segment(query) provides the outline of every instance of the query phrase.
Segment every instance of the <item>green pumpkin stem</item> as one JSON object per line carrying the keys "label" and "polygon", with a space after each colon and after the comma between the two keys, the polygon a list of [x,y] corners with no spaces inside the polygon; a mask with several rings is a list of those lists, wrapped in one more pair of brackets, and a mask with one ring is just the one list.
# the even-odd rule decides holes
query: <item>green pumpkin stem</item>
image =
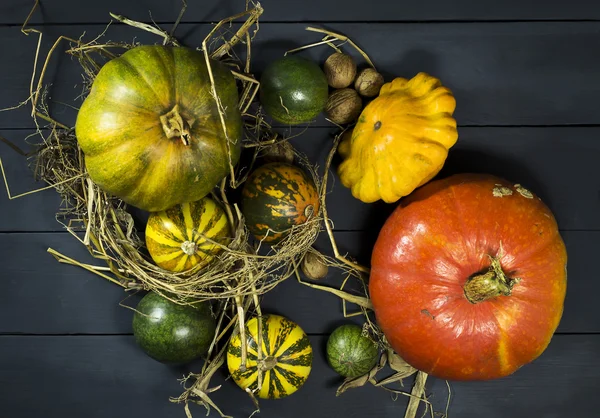
{"label": "green pumpkin stem", "polygon": [[466,297],[473,305],[500,296],[511,296],[513,287],[520,281],[520,278],[514,278],[508,277],[502,268],[498,257],[491,257],[491,264],[487,272],[470,277],[464,285],[464,292]]}
{"label": "green pumpkin stem", "polygon": [[191,241],[186,241],[181,244],[181,249],[186,255],[191,256],[195,254],[197,250],[197,244]]}
{"label": "green pumpkin stem", "polygon": [[190,129],[193,121],[188,121],[183,118],[180,113],[178,103],[172,108],[174,109],[159,117],[164,131],[167,138],[180,138],[182,142],[185,146],[189,146],[191,139]]}
{"label": "green pumpkin stem", "polygon": [[263,373],[272,369],[276,366],[278,362],[276,357],[274,356],[268,356],[261,360],[260,361],[258,366]]}

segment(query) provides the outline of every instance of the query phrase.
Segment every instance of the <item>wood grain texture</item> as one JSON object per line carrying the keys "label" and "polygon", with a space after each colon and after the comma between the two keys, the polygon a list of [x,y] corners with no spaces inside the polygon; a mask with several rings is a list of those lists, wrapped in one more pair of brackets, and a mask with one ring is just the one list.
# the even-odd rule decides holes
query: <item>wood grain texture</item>
{"label": "wood grain texture", "polygon": [[[0,274],[0,333],[55,334],[112,334],[131,333],[132,312],[118,304],[135,307],[142,295],[130,295],[117,286],[80,268],[59,263],[45,250],[49,247],[81,262],[100,265],[75,238],[65,233],[48,233],[44,234],[0,234],[0,252],[5,259]],[[589,279],[589,272],[593,271],[600,232],[567,231],[563,233],[569,256],[568,268],[569,280],[564,315],[558,329],[558,333],[600,333],[600,315],[590,313],[589,307],[596,304],[596,295],[600,290],[600,283]],[[295,321],[309,334],[328,334],[344,321],[341,301],[336,296],[301,285],[291,277],[263,297],[262,311],[284,315]],[[341,253],[357,257],[360,262],[368,266],[372,246],[377,237],[377,231],[335,233]],[[340,271],[331,269],[327,279],[318,283],[339,287],[344,279]],[[319,237],[316,248],[327,254],[332,253],[327,236],[323,233]],[[348,303],[348,312],[356,312],[356,307]],[[352,291],[361,287],[357,284],[346,288]],[[350,321],[361,323],[359,317]]]}
{"label": "wood grain texture", "polygon": [[[356,1],[345,2],[342,7],[333,2],[325,2],[318,0],[306,0],[302,2],[291,0],[264,0],[260,2],[265,9],[264,21],[436,21],[459,20],[533,20],[600,19],[600,13],[593,3],[582,0],[571,1],[567,3],[556,0],[548,1],[542,4],[534,0],[505,0],[501,4],[470,0],[459,0],[451,2],[440,0],[434,0],[427,2],[389,2],[385,0],[373,0],[367,4]],[[150,21],[150,12],[153,19],[158,22],[172,22],[177,18],[182,4],[181,0],[139,0],[132,2],[113,0],[82,4],[67,0],[42,0],[40,9],[34,16],[32,22],[49,24],[82,22],[91,23],[104,23],[110,12],[121,14],[137,20]],[[215,21],[238,12],[244,8],[244,0],[188,0],[188,7],[183,22]],[[0,24],[21,24],[31,8],[33,1],[13,0],[5,0],[0,7]]]}
{"label": "wood grain texture", "polygon": [[[324,25],[329,29],[348,35],[368,52],[380,71],[390,80],[396,76],[413,77],[417,72],[424,71],[440,78],[454,93],[458,102],[455,116],[460,126],[505,125],[548,125],[600,124],[600,117],[595,105],[600,91],[596,78],[600,64],[589,51],[600,48],[600,22],[549,22],[531,23],[522,22],[501,24],[489,23],[405,24],[381,23],[375,31],[370,23],[335,23]],[[13,106],[27,98],[37,36],[25,37],[17,27],[1,27],[0,32],[0,51],[7,65],[0,66],[0,83],[5,87],[0,100],[0,108]],[[77,62],[62,54],[66,45],[59,47],[47,70],[46,83],[52,83],[47,94],[54,104],[51,109],[54,118],[69,126],[74,124],[82,90],[80,70]],[[267,64],[291,48],[319,40],[320,36],[304,31],[306,24],[263,24],[253,43],[253,70],[258,77]],[[81,25],[56,26],[44,26],[43,57],[59,35],[67,35],[78,39],[85,31],[85,40],[91,40],[103,32],[104,28]],[[155,43],[162,40],[145,32],[121,25],[110,26],[103,40]],[[210,28],[209,24],[181,25],[176,34],[186,45],[199,46]],[[25,107],[16,111],[0,114],[0,128],[32,127],[29,110]],[[312,49],[302,54],[322,62],[330,52],[327,47]],[[313,125],[326,126],[327,122],[321,116]]]}
{"label": "wood grain texture", "polygon": [[[51,234],[0,234],[0,251],[5,253],[6,261],[0,274],[0,333],[53,334],[132,334],[132,311],[118,305],[135,307],[144,293],[129,295],[122,288],[80,268],[59,263],[45,250],[49,247],[81,262],[97,265],[102,264],[91,257],[85,247],[69,234],[61,233]],[[285,315],[297,322],[310,334],[330,332],[343,319],[341,302],[337,297],[311,289],[298,283],[292,278],[282,284],[263,298],[263,311]],[[342,279],[339,272],[332,271],[330,283],[338,286]],[[325,251],[329,249],[325,234],[320,241],[320,247]],[[348,241],[348,235],[341,234],[343,241]]]}
{"label": "wood grain texture", "polygon": [[[593,52],[600,46],[600,6],[587,0],[560,1],[510,0],[494,3],[469,0],[416,2],[350,1],[341,6],[332,0],[264,0],[263,23],[254,43],[253,71],[259,76],[267,63],[292,48],[321,38],[303,30],[310,23],[349,35],[367,51],[388,80],[396,76],[411,77],[420,70],[441,78],[456,94],[460,138],[440,176],[466,171],[489,172],[525,185],[541,196],[557,216],[569,254],[569,280],[564,318],[546,353],[505,380],[474,383],[452,383],[451,417],[469,418],[590,417],[598,415],[600,401],[594,393],[600,382],[600,316],[593,311],[599,286],[594,276],[600,229],[599,127],[600,115],[597,111],[599,61]],[[141,295],[129,297],[120,288],[78,268],[57,263],[46,251],[49,246],[81,261],[96,262],[76,240],[65,232],[53,218],[61,199],[52,190],[9,202],[3,188],[0,192],[0,251],[4,259],[0,272],[0,334],[95,334],[91,335],[0,335],[0,415],[12,418],[49,417],[185,417],[182,407],[169,403],[168,398],[182,393],[177,379],[200,365],[176,369],[154,362],[137,348],[131,335],[131,311],[119,306],[120,301],[133,307]],[[344,320],[338,298],[303,286],[290,279],[263,298],[263,311],[287,315],[310,333],[316,355],[312,375],[300,393],[283,400],[262,403],[261,417],[402,417],[407,401],[401,395],[395,403],[387,392],[366,386],[335,398],[335,389],[341,381],[324,362],[325,335]],[[60,34],[90,40],[102,33],[112,11],[147,23],[153,19],[169,30],[180,9],[180,0],[159,0],[79,2],[72,0],[41,0],[41,7],[31,21],[43,30],[42,57]],[[37,37],[21,35],[20,26],[34,1],[8,0],[0,2],[1,110],[27,100]],[[395,205],[362,205],[336,180],[327,203],[336,227],[339,249],[367,263],[378,230]],[[62,53],[67,45],[61,45],[47,70],[53,117],[73,126],[82,89],[79,65]],[[188,0],[189,8],[176,34],[187,45],[198,46],[214,21],[242,10],[243,0]],[[213,399],[234,417],[247,417],[254,411],[250,400],[220,370],[212,384],[224,384]],[[294,144],[321,165],[331,143],[331,128],[321,116]],[[0,151],[14,195],[43,185],[34,182],[24,160],[0,143]],[[32,126],[29,105],[12,112],[0,112],[0,134],[21,144]],[[116,23],[112,25],[103,40],[156,43],[162,39]],[[426,392],[439,414],[444,413],[447,391],[445,382],[429,378]],[[302,54],[322,62],[330,50],[319,47]],[[343,277],[333,271],[324,284],[339,285]],[[330,252],[326,236],[322,233],[317,248]],[[194,416],[203,416],[205,410],[194,406]]]}
{"label": "wood grain texture", "polygon": [[[0,219],[0,231],[59,231],[63,227],[56,221],[55,216],[61,205],[61,197],[53,190],[47,190],[10,200],[3,179],[0,178],[0,211],[2,215]],[[20,155],[4,143],[0,143],[0,155],[11,194],[13,197],[46,187],[46,183],[39,181],[35,181],[33,168],[35,164],[35,160]],[[28,138],[31,134],[32,130],[11,130],[7,131],[0,131],[0,136],[16,145],[26,153],[34,149],[28,145],[27,141],[40,142],[39,138]]]}
{"label": "wood grain texture", "polygon": [[[24,337],[0,336],[0,387],[11,389],[0,392],[3,414],[12,418],[26,418],[42,415],[47,418],[74,417],[104,418],[108,416],[131,417],[184,417],[183,407],[169,403],[168,398],[182,393],[178,381],[189,368],[172,368],[156,362],[142,353],[130,336],[97,337],[87,336],[59,337]],[[600,379],[600,368],[589,366],[600,361],[600,336],[569,336],[556,336],[545,353],[538,359],[507,378],[495,381],[471,383],[452,383],[451,415],[463,418],[506,418],[593,416],[600,407],[600,399],[593,394]],[[408,399],[400,395],[395,402],[388,392],[369,386],[351,390],[335,398],[335,389],[341,381],[328,366],[324,355],[326,337],[310,337],[314,352],[313,369],[306,383],[298,393],[284,399],[261,402],[261,417],[311,416],[315,418],[336,417],[402,417]],[[221,369],[215,376],[212,385],[224,385],[211,396],[224,412],[236,418],[248,417],[253,411],[251,400],[230,380],[224,381],[225,373]],[[430,378],[425,390],[438,413],[444,413],[448,391],[445,382]],[[192,406],[193,416],[204,416],[204,408]],[[404,391],[413,381],[407,378]],[[201,365],[195,364],[190,369],[198,370]],[[218,417],[214,411],[208,416]]]}
{"label": "wood grain texture", "polygon": [[[600,158],[600,128],[567,127],[555,128],[472,128],[464,127],[459,129],[459,141],[451,150],[445,167],[438,178],[461,172],[487,172],[524,185],[539,195],[554,213],[561,230],[600,230],[600,199],[598,195],[600,188],[600,178],[597,174],[597,162]],[[3,215],[0,219],[0,231],[63,231],[62,225],[55,220],[55,214],[60,205],[60,199],[53,189],[9,202],[3,187],[0,191],[0,205]],[[331,192],[327,200],[329,212],[337,230],[378,230],[396,205],[380,202],[365,204],[354,198],[349,190],[342,186],[335,171],[341,160],[336,158],[329,188]],[[279,129],[282,134],[302,134],[291,141],[298,150],[306,154],[309,160],[323,168],[325,160],[331,148],[335,128],[311,128],[307,131]],[[34,182],[26,160],[0,143],[0,156],[3,160],[13,194],[23,193],[46,185]],[[0,134],[24,147],[23,138],[30,134],[30,130],[3,130]]]}

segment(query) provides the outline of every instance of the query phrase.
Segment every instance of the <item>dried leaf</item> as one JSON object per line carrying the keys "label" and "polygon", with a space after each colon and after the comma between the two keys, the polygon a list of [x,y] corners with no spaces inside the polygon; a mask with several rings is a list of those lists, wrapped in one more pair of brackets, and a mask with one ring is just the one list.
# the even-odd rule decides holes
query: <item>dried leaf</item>
{"label": "dried leaf", "polygon": [[193,418],[193,417],[189,408],[189,404],[190,403],[186,402],[184,408],[185,413],[187,418]]}
{"label": "dried leaf", "polygon": [[225,415],[216,405],[205,392],[201,391],[197,389],[192,389],[193,393],[200,397],[204,403],[205,408],[206,406],[207,412],[207,417],[208,415],[211,407],[219,413],[222,418],[234,418],[231,416]]}
{"label": "dried leaf", "polygon": [[417,370],[411,366],[403,359],[396,353],[392,349],[388,349],[387,353],[388,357],[388,363],[392,369],[398,372],[403,373],[408,373],[408,375],[406,376],[416,373]]}
{"label": "dried leaf", "polygon": [[387,362],[387,354],[384,352],[380,358],[379,363],[368,372],[364,375],[354,378],[350,379],[346,379],[342,385],[338,388],[336,392],[336,396],[339,396],[346,391],[346,390],[363,386],[367,383],[373,380],[376,374],[383,368],[384,368]]}
{"label": "dried leaf", "polygon": [[126,236],[128,240],[133,241],[132,235],[134,231],[135,223],[132,215],[124,210],[119,208],[116,210],[117,218],[126,225]]}
{"label": "dried leaf", "polygon": [[415,418],[420,403],[423,399],[425,385],[428,375],[420,370],[416,376],[416,378],[412,389],[411,394],[410,400],[406,410],[404,418]]}
{"label": "dried leaf", "polygon": [[379,386],[384,386],[389,384],[399,382],[408,377],[413,375],[417,371],[415,370],[409,370],[411,371],[399,372],[398,372],[389,377],[382,380],[374,384],[374,386],[381,387]]}
{"label": "dried leaf", "polygon": [[248,388],[247,387],[245,391],[251,399],[255,407],[255,411],[253,412],[251,416],[252,416],[257,413],[260,413],[260,408],[258,400],[252,391]]}
{"label": "dried leaf", "polygon": [[336,396],[339,396],[346,391],[346,390],[363,386],[369,381],[369,374],[365,374],[356,378],[350,379],[346,379],[342,385],[338,388],[336,392]]}

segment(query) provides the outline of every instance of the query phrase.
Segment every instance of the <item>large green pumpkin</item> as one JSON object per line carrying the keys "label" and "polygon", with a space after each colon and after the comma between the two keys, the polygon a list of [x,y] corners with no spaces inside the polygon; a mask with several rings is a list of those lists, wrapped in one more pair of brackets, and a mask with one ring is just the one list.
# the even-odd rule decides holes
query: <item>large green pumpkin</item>
{"label": "large green pumpkin", "polygon": [[196,201],[202,198],[229,173],[229,149],[232,164],[237,164],[241,150],[242,122],[238,106],[238,91],[231,71],[218,62],[211,62],[217,94],[224,110],[227,139],[224,133],[216,102],[212,95],[209,74],[203,53],[184,47],[139,46],[106,63],[96,77],[89,94],[79,111],[76,123],[76,136],[85,155],[85,163],[91,179],[105,191],[136,207],[149,211],[161,211],[180,203]]}

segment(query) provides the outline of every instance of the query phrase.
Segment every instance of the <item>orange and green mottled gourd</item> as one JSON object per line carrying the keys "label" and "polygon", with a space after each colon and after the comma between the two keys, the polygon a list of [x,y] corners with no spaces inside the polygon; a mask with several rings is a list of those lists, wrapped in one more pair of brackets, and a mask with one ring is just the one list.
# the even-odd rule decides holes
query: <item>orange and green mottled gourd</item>
{"label": "orange and green mottled gourd", "polygon": [[291,232],[291,228],[305,223],[319,212],[319,196],[314,181],[300,168],[291,164],[279,162],[273,162],[261,166],[252,172],[245,183],[242,193],[242,211],[248,228],[257,239],[272,244],[276,244],[280,242]]}
{"label": "orange and green mottled gourd", "polygon": [[215,242],[226,246],[231,240],[231,229],[224,209],[208,196],[198,201],[177,205],[165,211],[155,212],[150,215],[146,228],[146,246],[154,262],[163,269],[175,272],[180,272],[203,267],[210,263],[222,249]]}
{"label": "orange and green mottled gourd", "polygon": [[149,45],[134,48],[105,64],[96,77],[89,94],[79,111],[76,123],[76,136],[85,156],[85,164],[90,177],[100,188],[133,206],[152,212],[164,210],[180,203],[200,200],[230,172],[230,162],[236,165],[241,149],[242,124],[238,104],[238,91],[231,71],[217,61],[211,63],[217,94],[222,104],[227,135],[225,135],[216,103],[211,93],[211,84],[204,55],[190,48]]}
{"label": "orange and green mottled gourd", "polygon": [[443,167],[450,148],[456,143],[458,136],[455,120],[452,116],[456,106],[452,92],[441,84],[440,80],[425,73],[420,73],[411,79],[397,78],[383,86],[378,97],[366,106],[352,132],[351,136],[340,143],[339,151],[344,160],[340,165],[338,171],[342,184],[351,189],[353,196],[366,203],[371,203],[381,199],[388,204],[394,202],[431,180]]}

